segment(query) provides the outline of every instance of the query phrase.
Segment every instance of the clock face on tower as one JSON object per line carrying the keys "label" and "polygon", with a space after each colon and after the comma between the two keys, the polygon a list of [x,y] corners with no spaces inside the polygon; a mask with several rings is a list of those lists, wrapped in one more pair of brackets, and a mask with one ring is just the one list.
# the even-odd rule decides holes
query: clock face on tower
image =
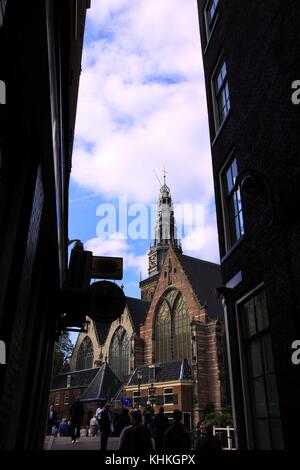
{"label": "clock face on tower", "polygon": [[149,256],[149,267],[152,268],[156,266],[156,254],[153,254]]}

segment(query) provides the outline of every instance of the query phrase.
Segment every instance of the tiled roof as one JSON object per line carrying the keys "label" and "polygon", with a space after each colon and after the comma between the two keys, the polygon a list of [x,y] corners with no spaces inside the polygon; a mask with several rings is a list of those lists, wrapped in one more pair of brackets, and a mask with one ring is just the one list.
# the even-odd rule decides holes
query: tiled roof
{"label": "tiled roof", "polygon": [[[140,324],[144,322],[150,305],[150,302],[130,297],[126,297],[126,303],[128,307],[133,324],[135,329],[139,329]],[[111,326],[111,323],[106,323],[94,322],[99,342],[102,346],[105,342]]]}
{"label": "tiled roof", "polygon": [[150,302],[130,297],[126,297],[126,301],[135,329],[138,329],[141,323],[145,321],[150,304]]}
{"label": "tiled roof", "polygon": [[86,390],[83,393],[80,397],[80,401],[98,401],[102,399],[108,400],[112,398],[116,393],[120,387],[121,383],[120,381],[111,369],[107,363],[102,364],[97,373]]}
{"label": "tiled roof", "polygon": [[80,387],[89,385],[99,370],[99,368],[92,368],[90,369],[86,369],[78,371],[61,374],[53,377],[51,385],[51,389],[62,389],[67,387],[67,378],[70,374],[71,378],[70,387]]}
{"label": "tiled roof", "polygon": [[157,382],[165,382],[177,380],[188,380],[192,378],[191,373],[191,369],[186,359],[159,364],[155,366],[155,375],[153,378],[152,372],[152,368],[148,366],[143,366],[136,369],[130,378],[127,385],[130,386],[134,385],[138,385],[138,373],[142,374],[141,384],[149,384]]}
{"label": "tiled roof", "polygon": [[214,319],[222,319],[224,315],[221,301],[216,298],[214,292],[215,288],[222,285],[220,266],[217,264],[205,261],[185,255],[177,254],[179,260],[185,273],[189,280],[201,305],[207,305],[209,318]]}

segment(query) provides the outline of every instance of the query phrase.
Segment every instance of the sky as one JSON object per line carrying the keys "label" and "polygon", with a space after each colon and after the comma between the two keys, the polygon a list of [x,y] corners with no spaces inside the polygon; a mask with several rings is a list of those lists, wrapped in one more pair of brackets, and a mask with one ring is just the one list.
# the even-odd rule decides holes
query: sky
{"label": "sky", "polygon": [[125,295],[139,297],[138,280],[147,278],[147,255],[153,234],[151,228],[155,214],[164,167],[166,171],[166,180],[171,191],[184,254],[219,263],[208,124],[196,0],[93,0],[87,15],[79,94],[70,188],[69,239],[82,239],[85,247],[96,255],[124,257],[124,273],[123,283]]}

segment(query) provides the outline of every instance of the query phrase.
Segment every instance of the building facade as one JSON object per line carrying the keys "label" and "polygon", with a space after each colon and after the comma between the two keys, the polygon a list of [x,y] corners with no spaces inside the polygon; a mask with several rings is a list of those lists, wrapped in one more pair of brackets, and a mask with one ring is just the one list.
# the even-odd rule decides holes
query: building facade
{"label": "building facade", "polygon": [[300,4],[296,1],[269,0],[262,2],[242,2],[234,0],[198,0],[198,9],[207,98],[222,274],[222,284],[218,290],[225,307],[232,396],[239,449],[285,449],[299,448],[297,424],[300,417],[300,370],[291,360],[293,342],[300,337],[299,257],[300,241],[300,221],[296,214],[300,172],[299,157],[299,109],[292,102],[292,85],[299,76],[299,64],[300,54],[298,28],[300,17]]}
{"label": "building facade", "polygon": [[57,320],[61,314],[60,295],[63,286],[67,264],[68,188],[71,160],[86,9],[89,5],[86,0],[74,1],[44,0],[37,2],[16,2],[9,0],[1,0],[0,5],[0,244],[0,336],[1,344],[5,344],[5,363],[0,363],[0,449],[20,449],[43,448],[55,337]]}
{"label": "building facade", "polygon": [[213,404],[217,412],[230,409],[230,401],[227,383],[225,341],[222,303],[214,297],[214,289],[221,282],[219,265],[183,255],[177,235],[170,189],[165,182],[160,191],[155,230],[155,237],[149,252],[149,277],[140,282],[141,299],[127,298],[127,305],[122,316],[111,324],[105,325],[90,321],[88,332],[79,334],[71,361],[71,371],[78,370],[83,367],[94,367],[107,362],[113,371],[123,383],[116,398],[120,403],[126,399],[127,403],[145,405],[151,392],[155,393],[153,400],[156,406],[164,404],[170,414],[178,406],[184,413],[186,425],[191,428],[202,418],[208,405]]}

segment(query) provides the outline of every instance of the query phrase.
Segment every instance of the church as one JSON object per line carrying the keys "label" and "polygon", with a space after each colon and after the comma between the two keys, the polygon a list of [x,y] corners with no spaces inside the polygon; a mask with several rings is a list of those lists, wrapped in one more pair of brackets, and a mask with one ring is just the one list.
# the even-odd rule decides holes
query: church
{"label": "church", "polygon": [[148,278],[140,282],[141,299],[127,297],[124,312],[117,320],[108,324],[98,323],[90,319],[87,332],[79,334],[70,363],[71,371],[53,379],[51,394],[56,406],[62,405],[62,414],[70,402],[70,392],[74,389],[74,396],[78,392],[90,417],[100,398],[107,398],[116,407],[139,405],[144,406],[149,399],[157,411],[160,406],[164,406],[166,414],[171,416],[174,409],[180,409],[183,413],[184,424],[190,429],[200,420],[208,406],[213,405],[217,413],[230,409],[230,401],[227,380],[226,346],[222,304],[214,295],[215,288],[221,284],[220,269],[219,265],[182,254],[181,242],[177,239],[177,231],[170,189],[165,181],[160,191],[155,228],[155,236],[148,254],[149,261]]}

